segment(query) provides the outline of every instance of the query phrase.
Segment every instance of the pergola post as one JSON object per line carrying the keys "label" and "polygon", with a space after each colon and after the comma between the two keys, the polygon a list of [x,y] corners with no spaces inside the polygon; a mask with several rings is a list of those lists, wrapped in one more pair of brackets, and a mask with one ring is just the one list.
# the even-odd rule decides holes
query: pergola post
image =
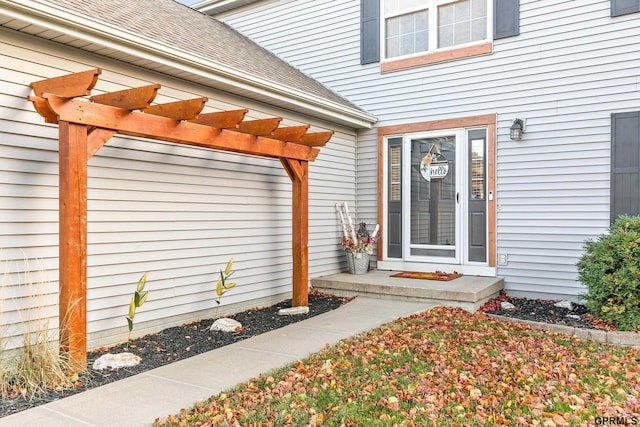
{"label": "pergola post", "polygon": [[67,354],[71,370],[76,371],[85,370],[87,359],[86,350],[87,344],[86,335],[86,284],[87,272],[86,263],[87,241],[87,126],[60,121],[59,126],[59,258],[60,262],[59,275],[59,284],[60,347],[62,352]]}
{"label": "pergola post", "polygon": [[292,272],[292,307],[308,306],[308,162],[298,162],[301,167],[301,175],[299,179],[295,179],[292,183],[292,213],[293,217],[292,228],[293,271]]}
{"label": "pergola post", "polygon": [[292,181],[292,256],[293,260],[292,271],[292,307],[303,306],[308,306],[308,162],[289,159],[281,159],[283,165]]}

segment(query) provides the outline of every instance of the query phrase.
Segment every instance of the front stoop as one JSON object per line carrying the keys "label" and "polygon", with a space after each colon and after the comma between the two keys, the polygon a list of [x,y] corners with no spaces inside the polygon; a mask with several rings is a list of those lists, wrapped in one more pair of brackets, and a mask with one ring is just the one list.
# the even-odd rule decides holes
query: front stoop
{"label": "front stoop", "polygon": [[471,312],[476,312],[484,303],[497,296],[504,287],[504,282],[503,278],[473,276],[463,276],[450,281],[439,281],[390,277],[395,271],[372,270],[363,275],[354,275],[346,273],[342,273],[311,279],[311,284],[314,289],[340,296],[362,296],[414,301],[449,307],[459,307]]}

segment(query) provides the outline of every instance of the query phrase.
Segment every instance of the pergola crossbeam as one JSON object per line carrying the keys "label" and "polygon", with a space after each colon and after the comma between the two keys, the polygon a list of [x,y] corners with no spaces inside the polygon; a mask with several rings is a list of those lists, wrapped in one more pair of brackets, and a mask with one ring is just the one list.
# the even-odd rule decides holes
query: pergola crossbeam
{"label": "pergola crossbeam", "polygon": [[190,122],[209,126],[221,129],[232,129],[237,128],[238,124],[242,122],[248,110],[246,109],[242,109],[238,110],[234,110],[218,112],[206,113],[200,114],[197,118],[190,120]]}
{"label": "pergola crossbeam", "polygon": [[299,143],[310,147],[321,147],[326,145],[326,143],[330,140],[333,135],[333,131],[328,131],[325,132],[308,133],[302,137]]}
{"label": "pergola crossbeam", "polygon": [[59,124],[59,183],[60,339],[61,351],[68,355],[71,368],[78,371],[86,366],[86,342],[87,170],[87,161],[116,134],[133,136],[181,144],[279,159],[292,182],[292,306],[306,306],[308,301],[308,163],[315,160],[321,147],[331,138],[332,132],[307,133],[309,125],[279,128],[281,117],[244,121],[247,109],[200,114],[207,101],[206,97],[155,105],[151,105],[161,85],[156,84],[96,95],[88,99],[75,99],[89,96],[102,70],[95,69],[32,83],[35,96],[29,97],[38,113],[45,118],[46,123]]}
{"label": "pergola crossbeam", "polygon": [[160,116],[176,120],[191,120],[196,118],[202,110],[209,99],[205,97],[202,97],[189,100],[172,102],[164,104],[159,104],[150,106],[143,110],[145,113],[153,115]]}
{"label": "pergola crossbeam", "polygon": [[118,108],[80,100],[63,98],[46,93],[44,97],[48,102],[48,107],[60,121],[74,121],[99,128],[116,130],[120,134],[147,138],[182,144],[275,158],[286,157],[302,160],[314,161],[320,150],[297,144],[290,144],[266,137],[257,137],[249,134],[227,129],[220,129],[185,121],[179,121],[170,118]]}
{"label": "pergola crossbeam", "polygon": [[45,93],[52,93],[62,97],[69,98],[88,96],[98,81],[98,77],[101,73],[100,68],[62,76],[31,83],[31,86],[36,96],[40,97]]}
{"label": "pergola crossbeam", "polygon": [[282,118],[269,118],[265,119],[262,119],[246,121],[241,122],[237,127],[237,131],[244,133],[250,134],[256,136],[267,136],[277,129]]}
{"label": "pergola crossbeam", "polygon": [[91,96],[90,100],[97,103],[121,108],[129,110],[141,110],[149,108],[161,86],[158,84],[154,84],[141,87]]}
{"label": "pergola crossbeam", "polygon": [[288,142],[296,142],[300,141],[302,137],[306,134],[310,126],[308,125],[301,125],[299,126],[294,126],[279,128],[275,129],[270,135],[272,138]]}

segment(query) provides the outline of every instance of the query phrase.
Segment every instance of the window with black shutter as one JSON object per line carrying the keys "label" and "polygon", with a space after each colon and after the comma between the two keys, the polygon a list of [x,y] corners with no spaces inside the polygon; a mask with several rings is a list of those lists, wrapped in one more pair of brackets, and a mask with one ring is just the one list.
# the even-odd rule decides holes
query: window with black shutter
{"label": "window with black shutter", "polygon": [[640,111],[635,112],[619,113],[612,114],[611,177],[611,219],[612,223],[620,214],[635,215],[640,215]]}
{"label": "window with black shutter", "polygon": [[[415,0],[411,2],[400,2],[392,0],[360,0],[361,22],[360,46],[361,64],[378,63],[382,59],[402,59],[422,53],[430,55],[442,51],[450,51],[452,47],[464,48],[497,39],[519,35],[519,0],[467,0],[444,2],[436,0]],[[490,1],[493,1],[493,29],[488,25],[491,21],[488,17]],[[490,44],[488,52],[481,49],[481,53],[491,53]]]}

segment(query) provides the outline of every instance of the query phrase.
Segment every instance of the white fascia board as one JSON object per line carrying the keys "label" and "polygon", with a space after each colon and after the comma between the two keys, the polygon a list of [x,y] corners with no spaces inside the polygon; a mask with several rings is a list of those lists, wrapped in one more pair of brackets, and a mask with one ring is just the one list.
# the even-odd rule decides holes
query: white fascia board
{"label": "white fascia board", "polygon": [[202,0],[190,6],[192,8],[201,12],[214,16],[220,13],[235,9],[256,2],[260,0]]}
{"label": "white fascia board", "polygon": [[0,13],[27,23],[55,30],[65,34],[157,63],[183,70],[195,76],[203,77],[231,87],[282,103],[290,105],[292,109],[299,107],[314,113],[319,117],[331,121],[335,120],[352,125],[357,128],[371,128],[377,119],[373,116],[355,108],[351,108],[325,99],[320,99],[310,94],[238,70],[187,51],[181,50],[133,32],[121,29],[93,18],[74,13],[46,2],[35,0],[4,0],[0,8]]}

